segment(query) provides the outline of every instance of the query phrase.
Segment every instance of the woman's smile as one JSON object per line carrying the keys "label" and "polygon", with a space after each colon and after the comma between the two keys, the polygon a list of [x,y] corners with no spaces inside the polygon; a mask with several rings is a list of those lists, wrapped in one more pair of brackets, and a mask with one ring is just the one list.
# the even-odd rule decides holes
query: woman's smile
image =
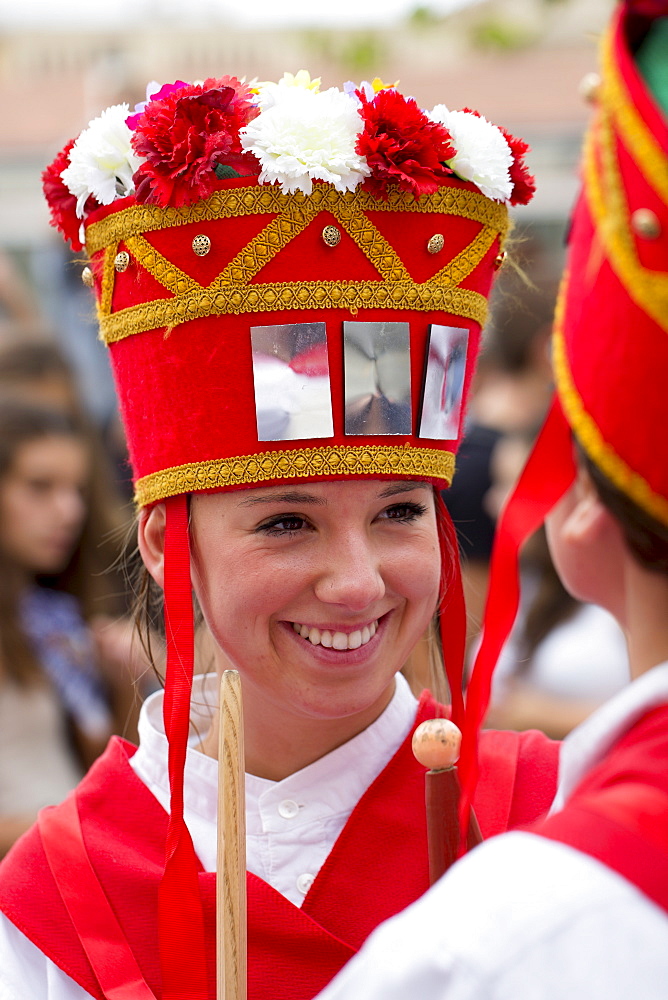
{"label": "woman's smile", "polygon": [[374,636],[378,628],[378,619],[360,627],[353,626],[346,629],[335,626],[320,627],[312,625],[300,624],[293,622],[292,626],[295,632],[315,646],[319,645],[326,648],[341,651],[354,650],[367,645]]}

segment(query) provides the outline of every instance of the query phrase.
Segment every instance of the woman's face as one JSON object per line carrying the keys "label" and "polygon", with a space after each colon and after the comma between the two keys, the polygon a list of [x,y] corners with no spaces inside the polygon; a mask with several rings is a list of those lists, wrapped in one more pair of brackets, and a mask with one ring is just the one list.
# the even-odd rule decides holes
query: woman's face
{"label": "woman's face", "polygon": [[437,605],[440,575],[440,557],[432,487],[415,481],[366,480],[299,484],[192,496],[191,519],[194,587],[212,633],[243,678],[245,716],[270,725],[279,717],[283,727],[290,719],[342,721],[344,739],[365,727],[382,711],[392,695],[394,677],[424,631]]}
{"label": "woman's face", "polygon": [[53,435],[26,442],[19,446],[8,472],[0,483],[0,544],[5,554],[23,570],[31,574],[60,572],[67,564],[77,543],[86,513],[85,494],[88,464],[85,446],[78,439],[64,435]]}

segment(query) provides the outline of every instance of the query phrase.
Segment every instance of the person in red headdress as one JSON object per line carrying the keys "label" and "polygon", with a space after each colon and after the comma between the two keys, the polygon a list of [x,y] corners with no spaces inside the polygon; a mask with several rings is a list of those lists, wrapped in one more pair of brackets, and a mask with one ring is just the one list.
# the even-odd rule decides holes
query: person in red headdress
{"label": "person in red headdress", "polygon": [[[453,866],[426,896],[377,931],[337,980],[322,995],[322,1000],[413,1000],[568,998],[618,1000],[633,995],[652,1000],[664,998],[668,982],[668,469],[664,444],[668,343],[668,6],[640,0],[620,7],[605,38],[596,114],[585,145],[583,191],[576,207],[570,235],[570,255],[557,310],[554,339],[556,401],[500,524],[483,642],[469,690],[470,727],[483,717],[492,666],[517,604],[511,576],[519,544],[546,513],[548,539],[560,577],[575,596],[602,605],[616,617],[626,634],[633,682],[566,737],[562,750],[558,793],[546,819],[483,844]],[[470,792],[475,775],[475,758],[462,758],[463,798]]]}
{"label": "person in red headdress", "polygon": [[[46,812],[0,868],[0,993],[4,999],[214,998],[218,676],[193,677],[193,592],[223,660],[238,668],[243,688],[247,799],[248,994],[251,999],[309,1000],[334,976],[378,923],[418,897],[429,886],[423,772],[410,753],[412,729],[424,718],[449,712],[427,692],[417,701],[399,673],[439,606],[454,715],[461,718],[464,619],[454,531],[437,498],[450,481],[491,281],[502,259],[510,203],[526,203],[534,187],[522,158],[527,146],[476,114],[437,107],[428,115],[397,90],[380,84],[324,90],[304,73],[252,88],[231,77],[154,88],[133,116],[123,105],[109,109],[60,154],[45,174],[45,188],[55,224],[90,258],[82,277],[96,289],[101,335],[109,346],[135,475],[140,550],[147,572],[164,594],[167,653],[166,687],[142,708],[139,750],[117,739],[64,805]],[[540,734],[488,733],[481,748],[486,775],[474,802],[483,833],[489,835],[540,816],[556,787],[557,746]]]}

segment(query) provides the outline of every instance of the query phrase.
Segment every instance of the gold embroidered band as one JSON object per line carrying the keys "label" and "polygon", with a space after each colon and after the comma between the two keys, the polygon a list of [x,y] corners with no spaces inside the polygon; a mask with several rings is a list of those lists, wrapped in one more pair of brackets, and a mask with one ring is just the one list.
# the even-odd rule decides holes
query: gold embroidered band
{"label": "gold embroidered band", "polygon": [[317,478],[329,476],[393,476],[440,480],[450,484],[454,473],[455,457],[451,451],[407,446],[343,446],[272,451],[223,459],[196,462],[155,472],[138,480],[135,485],[135,500],[138,506],[144,506],[177,494],[288,479],[308,477]]}
{"label": "gold embroidered band", "polygon": [[222,190],[191,206],[161,208],[150,205],[134,205],[86,227],[86,249],[90,256],[112,243],[118,243],[132,235],[195,222],[212,221],[216,219],[267,214],[280,215],[300,205],[305,213],[311,205],[315,212],[344,210],[350,216],[368,212],[399,212],[438,213],[463,217],[505,233],[508,226],[508,214],[505,204],[494,202],[477,192],[459,188],[443,187],[433,194],[424,196],[417,201],[408,191],[392,190],[386,201],[362,191],[340,193],[330,186],[316,184],[311,195],[284,195],[275,185],[262,185],[244,188]]}
{"label": "gold embroidered band", "polygon": [[[101,338],[109,344],[141,332],[164,327],[169,328],[203,316],[291,310],[341,308],[355,316],[360,309],[443,311],[459,314],[483,326],[488,311],[485,295],[459,287],[480,263],[497,239],[502,247],[509,225],[506,207],[469,190],[444,188],[417,201],[406,192],[393,191],[386,203],[363,192],[341,194],[326,186],[317,186],[310,197],[284,195],[274,187],[263,186],[217,192],[206,201],[182,209],[133,206],[88,227],[87,246],[89,254],[105,246],[105,262],[98,315]],[[254,283],[255,275],[324,209],[331,212],[373,265],[379,276],[375,281],[328,281]],[[235,257],[208,286],[202,286],[153,247],[143,234],[155,229],[210,218],[236,217],[243,214],[268,216],[267,224]],[[472,240],[436,274],[423,283],[414,282],[399,255],[366,214],[370,211],[433,212],[472,219],[483,225]],[[122,240],[131,257],[163,287],[169,295],[112,312],[111,306],[116,272],[110,265]]]}

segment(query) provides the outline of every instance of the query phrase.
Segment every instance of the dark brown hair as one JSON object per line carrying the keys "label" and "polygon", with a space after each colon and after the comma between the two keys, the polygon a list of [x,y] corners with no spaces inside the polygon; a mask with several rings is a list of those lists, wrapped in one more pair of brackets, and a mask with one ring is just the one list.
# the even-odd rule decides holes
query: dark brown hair
{"label": "dark brown hair", "polygon": [[619,523],[628,547],[641,566],[650,571],[668,575],[668,527],[654,518],[637,505],[624,493],[612,484],[593,461],[585,454],[582,448],[578,446],[582,462],[593,482],[602,502]]}
{"label": "dark brown hair", "polygon": [[[35,583],[48,588],[68,592],[78,599],[84,618],[96,612],[110,611],[115,602],[109,598],[109,585],[103,572],[111,563],[110,546],[115,549],[113,542],[105,535],[108,524],[105,514],[92,506],[89,500],[79,541],[68,563],[60,573],[35,578]],[[62,411],[24,403],[12,398],[0,398],[0,486],[14,464],[18,450],[25,444],[42,438],[67,436],[81,441],[85,447],[88,443],[85,432],[75,419]],[[4,673],[20,683],[26,683],[38,676],[39,666],[20,622],[19,607],[20,589],[23,577],[10,558],[0,548],[0,657]]]}

